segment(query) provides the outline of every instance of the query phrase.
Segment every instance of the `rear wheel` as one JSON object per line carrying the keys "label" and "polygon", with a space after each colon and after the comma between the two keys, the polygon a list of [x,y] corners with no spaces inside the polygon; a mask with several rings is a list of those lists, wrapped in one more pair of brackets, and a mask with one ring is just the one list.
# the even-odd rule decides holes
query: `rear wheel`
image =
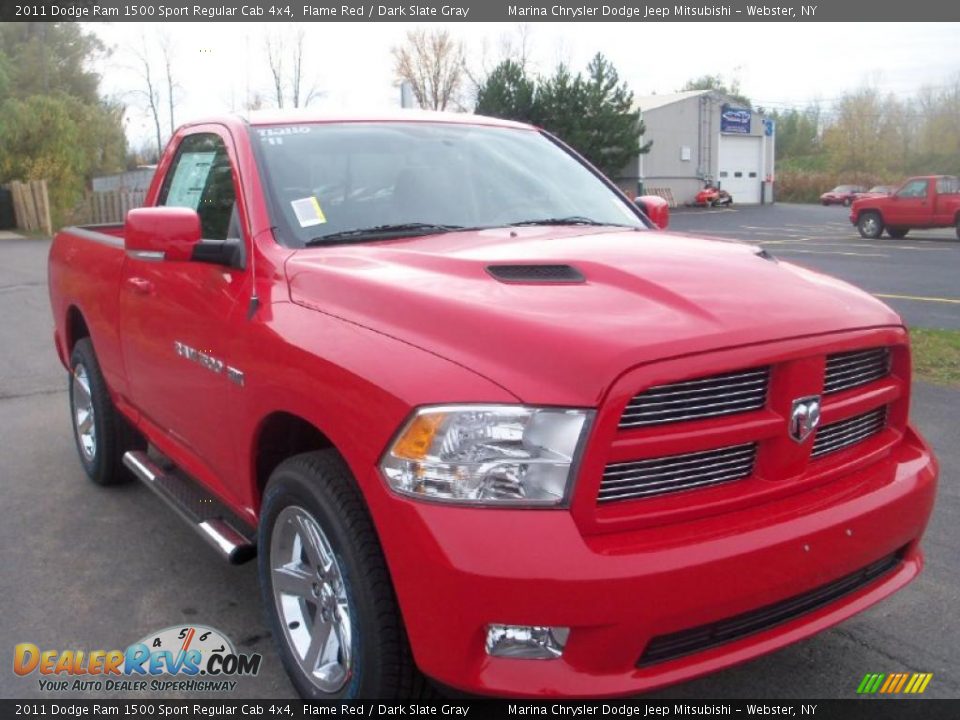
{"label": "rear wheel", "polygon": [[87,337],[77,341],[72,352],[70,363],[69,399],[72,424],[80,461],[91,480],[100,485],[112,485],[127,481],[132,477],[122,463],[122,456],[127,450],[144,446],[143,441],[114,407],[91,342]]}
{"label": "rear wheel", "polygon": [[265,490],[259,530],[258,566],[262,596],[269,624],[286,671],[302,698],[329,700],[360,698],[410,698],[427,696],[432,690],[415,666],[376,531],[347,465],[334,451],[321,451],[294,456],[277,466]]}
{"label": "rear wheel", "polygon": [[881,217],[877,212],[870,211],[862,213],[858,219],[857,227],[861,236],[865,238],[876,239],[882,234],[884,227]]}
{"label": "rear wheel", "polygon": [[904,228],[900,227],[896,228],[892,228],[888,227],[886,231],[889,236],[894,239],[900,239],[905,238],[909,231],[909,228]]}

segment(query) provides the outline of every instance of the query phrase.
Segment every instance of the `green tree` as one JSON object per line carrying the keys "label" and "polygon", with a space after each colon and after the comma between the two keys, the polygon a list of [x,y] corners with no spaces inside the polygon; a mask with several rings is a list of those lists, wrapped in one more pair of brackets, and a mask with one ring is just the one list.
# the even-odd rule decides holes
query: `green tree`
{"label": "green tree", "polygon": [[123,129],[124,108],[119,104],[102,99],[99,94],[99,76],[90,67],[92,61],[105,51],[102,42],[75,23],[11,23],[0,25],[0,181],[47,179],[54,223],[61,223],[82,198],[87,183],[93,175],[123,170],[126,154],[126,141]]}
{"label": "green tree", "polygon": [[505,60],[494,69],[478,89],[475,110],[477,114],[485,115],[529,123],[534,122],[535,116],[534,106],[536,89],[536,84],[526,73],[522,65],[514,60]]}
{"label": "green tree", "polygon": [[582,148],[585,155],[607,175],[614,176],[633,158],[639,154],[649,152],[652,142],[641,146],[640,139],[646,129],[640,117],[640,111],[634,107],[634,96],[625,83],[621,82],[615,67],[599,52],[591,61],[587,68],[587,74],[582,86],[585,94],[583,126],[582,134],[587,136]]}
{"label": "green tree", "polygon": [[804,110],[793,109],[771,112],[771,118],[775,121],[776,133],[776,156],[779,161],[794,165],[816,165],[822,153],[819,131],[820,125],[820,111],[816,105]]}
{"label": "green tree", "polygon": [[740,85],[738,79],[734,78],[728,86],[722,75],[711,75],[707,74],[699,77],[688,80],[680,91],[715,90],[728,96],[739,105],[746,108],[752,108],[752,102],[747,96],[741,93]]}
{"label": "green tree", "polygon": [[105,47],[98,37],[83,30],[81,25],[69,22],[57,23],[28,22],[0,24],[0,45],[9,61],[10,94],[18,98],[62,92],[88,103],[99,102],[99,75],[90,68],[91,61],[105,53]]}
{"label": "green tree", "polygon": [[633,156],[649,152],[652,142],[641,146],[640,139],[645,129],[640,117],[640,112],[634,105],[632,91],[620,80],[614,66],[599,52],[588,65],[586,78],[580,74],[573,75],[568,67],[561,63],[551,77],[541,80],[537,87],[534,106],[534,117],[536,122],[568,143],[610,177],[616,177]]}

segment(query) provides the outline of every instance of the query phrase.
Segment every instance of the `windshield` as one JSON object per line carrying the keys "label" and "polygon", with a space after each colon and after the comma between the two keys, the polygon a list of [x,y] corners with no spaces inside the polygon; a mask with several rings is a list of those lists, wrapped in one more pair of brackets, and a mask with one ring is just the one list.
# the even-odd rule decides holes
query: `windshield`
{"label": "windshield", "polygon": [[384,122],[380,123],[321,123],[251,128],[251,139],[256,147],[282,243],[294,246],[339,242],[359,242],[468,228],[502,227],[517,224],[595,224],[645,228],[637,210],[611,190],[602,180],[543,134],[534,130],[476,126],[450,123]]}

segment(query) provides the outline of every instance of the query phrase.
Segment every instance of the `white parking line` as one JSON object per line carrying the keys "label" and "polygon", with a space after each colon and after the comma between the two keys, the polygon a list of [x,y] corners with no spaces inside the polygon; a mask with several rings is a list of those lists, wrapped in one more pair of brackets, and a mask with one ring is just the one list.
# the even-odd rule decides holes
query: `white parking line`
{"label": "white parking line", "polygon": [[875,296],[879,298],[917,301],[950,304],[956,304],[960,305],[960,299],[956,298],[950,298],[932,297],[905,295],[874,293]]}
{"label": "white parking line", "polygon": [[812,250],[796,248],[784,247],[775,251],[777,254],[785,252],[790,253],[808,254],[829,255],[837,255],[859,257],[874,257],[889,258],[889,255],[880,253],[863,253],[842,251]]}

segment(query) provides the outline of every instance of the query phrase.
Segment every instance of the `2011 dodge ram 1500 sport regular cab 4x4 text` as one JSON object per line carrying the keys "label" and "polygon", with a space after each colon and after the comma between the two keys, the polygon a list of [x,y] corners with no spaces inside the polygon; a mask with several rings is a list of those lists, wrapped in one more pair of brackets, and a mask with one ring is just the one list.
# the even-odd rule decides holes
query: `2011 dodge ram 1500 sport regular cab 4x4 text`
{"label": "2011 dodge ram 1500 sport regular cab 4x4 text", "polygon": [[920,539],[934,503],[937,469],[931,451],[908,422],[911,367],[907,333],[895,312],[853,286],[777,260],[752,245],[661,232],[669,211],[657,197],[631,202],[577,154],[536,127],[474,116],[413,113],[379,117],[292,116],[280,114],[193,123],[177,131],[159,165],[144,207],[129,212],[124,226],[68,227],[53,240],[49,271],[57,350],[70,375],[70,408],[81,463],[94,482],[110,485],[131,473],[153,488],[230,561],[258,558],[263,603],[285,667],[301,695],[317,698],[411,696],[427,678],[469,692],[494,695],[611,696],[642,691],[742,662],[832,626],[905,586],[921,569]]}

